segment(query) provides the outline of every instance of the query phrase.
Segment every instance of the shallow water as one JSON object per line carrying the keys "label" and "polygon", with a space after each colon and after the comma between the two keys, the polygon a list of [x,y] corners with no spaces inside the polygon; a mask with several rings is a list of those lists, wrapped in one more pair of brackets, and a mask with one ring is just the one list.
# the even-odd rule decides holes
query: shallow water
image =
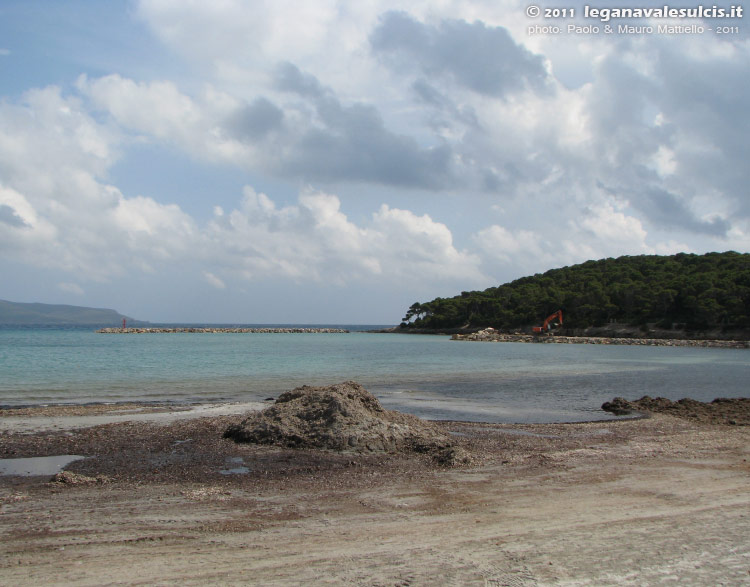
{"label": "shallow water", "polygon": [[78,455],[57,455],[53,456],[22,458],[0,459],[0,475],[36,476],[39,475],[54,475],[61,471],[66,466],[74,461],[86,458]]}
{"label": "shallow water", "polygon": [[232,468],[229,468],[219,470],[219,473],[223,475],[233,475],[244,474],[248,473],[250,469],[244,465],[244,459],[241,457],[233,457],[228,459],[227,460],[227,466]]}
{"label": "shallow water", "polygon": [[706,402],[717,397],[748,397],[750,354],[749,350],[666,347],[459,342],[444,337],[353,332],[349,334],[173,334],[105,335],[81,328],[22,329],[0,328],[0,405],[11,406],[44,404],[137,401],[211,402],[224,401],[262,401],[302,384],[321,385],[350,380],[361,382],[387,406],[429,418],[499,422],[545,422],[607,419],[612,416],[600,410],[600,405],[618,395],[634,400],[644,395],[661,396],[676,400],[686,396]]}

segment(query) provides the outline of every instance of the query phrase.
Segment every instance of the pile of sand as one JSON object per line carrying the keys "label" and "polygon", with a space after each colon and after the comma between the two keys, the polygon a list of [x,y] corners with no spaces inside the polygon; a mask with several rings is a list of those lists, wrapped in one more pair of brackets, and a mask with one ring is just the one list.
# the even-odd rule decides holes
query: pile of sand
{"label": "pile of sand", "polygon": [[253,413],[238,425],[230,426],[223,435],[238,442],[276,445],[295,448],[321,449],[352,452],[381,452],[390,453],[409,452],[428,453],[442,464],[454,464],[465,459],[451,439],[435,426],[414,416],[384,409],[373,395],[357,383],[350,381],[325,387],[303,386],[282,394],[273,405],[262,411]]}
{"label": "pile of sand", "polygon": [[619,415],[623,415],[635,412],[648,412],[663,413],[699,422],[711,424],[742,425],[750,425],[750,398],[718,398],[709,403],[686,398],[675,402],[662,397],[654,398],[645,396],[635,401],[628,401],[621,397],[616,397],[610,402],[606,402],[602,405],[602,409]]}

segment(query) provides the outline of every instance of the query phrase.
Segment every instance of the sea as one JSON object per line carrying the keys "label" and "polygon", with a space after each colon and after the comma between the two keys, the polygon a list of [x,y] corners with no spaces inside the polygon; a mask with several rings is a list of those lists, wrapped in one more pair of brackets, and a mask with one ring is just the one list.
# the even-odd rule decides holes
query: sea
{"label": "sea", "polygon": [[[181,404],[265,401],[300,385],[325,385],[351,380],[366,386],[385,406],[429,419],[513,423],[580,422],[615,418],[599,406],[617,396],[635,400],[647,394],[676,400],[686,397],[708,402],[718,397],[750,397],[750,350],[705,348],[467,342],[452,341],[448,336],[373,333],[380,325],[320,325],[231,325],[255,327],[293,326],[347,328],[349,334],[261,333],[99,334],[94,327],[35,327],[0,326],[0,407],[131,402],[148,402]],[[226,326],[230,325],[169,325],[152,326]]]}

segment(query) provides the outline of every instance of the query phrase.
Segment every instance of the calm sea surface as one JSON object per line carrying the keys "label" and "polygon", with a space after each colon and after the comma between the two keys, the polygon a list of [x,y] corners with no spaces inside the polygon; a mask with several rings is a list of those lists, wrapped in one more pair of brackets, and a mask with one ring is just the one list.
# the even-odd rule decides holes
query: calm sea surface
{"label": "calm sea surface", "polygon": [[139,401],[205,402],[262,400],[303,384],[323,385],[351,379],[363,384],[387,406],[428,418],[504,422],[546,422],[608,419],[612,416],[600,410],[600,404],[617,396],[633,399],[648,395],[679,399],[685,397],[706,401],[719,397],[750,397],[750,350],[658,347],[455,342],[446,337],[353,332],[348,334],[167,334],[111,335],[97,334],[90,328],[28,328],[0,327],[0,406],[72,403]]}

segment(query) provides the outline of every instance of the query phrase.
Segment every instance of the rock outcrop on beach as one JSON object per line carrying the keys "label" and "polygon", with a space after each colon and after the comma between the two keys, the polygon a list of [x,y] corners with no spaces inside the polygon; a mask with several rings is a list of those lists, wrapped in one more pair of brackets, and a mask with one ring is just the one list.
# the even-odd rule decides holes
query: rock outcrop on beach
{"label": "rock outcrop on beach", "polygon": [[350,381],[325,387],[303,386],[282,394],[270,408],[252,414],[239,424],[228,427],[224,436],[239,442],[277,445],[287,447],[366,453],[396,453],[409,452],[426,453],[442,464],[455,464],[465,459],[460,450],[449,437],[432,424],[414,416],[384,409],[375,397],[359,384]]}
{"label": "rock outcrop on beach", "polygon": [[750,398],[718,398],[709,403],[687,398],[675,401],[660,397],[655,398],[645,396],[635,401],[629,401],[621,397],[616,397],[610,402],[605,402],[602,406],[603,410],[619,415],[625,415],[640,412],[662,413],[703,423],[712,424],[739,425],[750,425]]}

